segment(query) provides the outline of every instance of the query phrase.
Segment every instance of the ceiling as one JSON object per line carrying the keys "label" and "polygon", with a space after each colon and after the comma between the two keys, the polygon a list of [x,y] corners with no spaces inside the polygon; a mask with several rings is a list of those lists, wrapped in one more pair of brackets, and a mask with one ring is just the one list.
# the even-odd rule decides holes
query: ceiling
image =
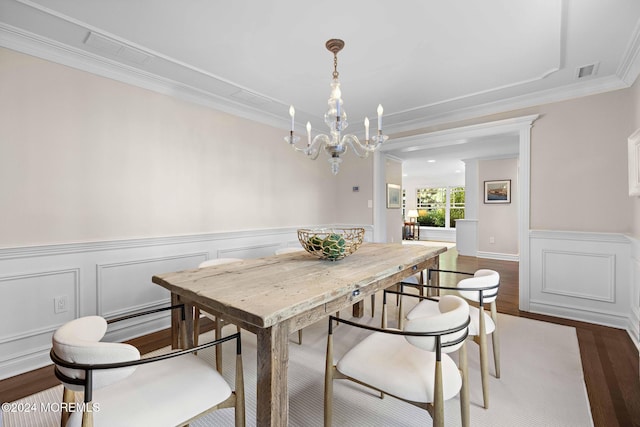
{"label": "ceiling", "polygon": [[[399,3],[388,0],[313,1],[285,0],[191,0],[187,2],[162,0],[0,0],[0,45],[164,93],[284,129],[289,128],[289,104],[296,106],[296,131],[304,133],[304,123],[311,121],[315,131],[325,131],[323,120],[333,67],[333,55],[324,48],[325,40],[339,37],[347,43],[338,56],[338,69],[351,132],[360,133],[365,115],[375,122],[377,104],[384,105],[383,131],[390,135],[413,131],[427,126],[627,87],[634,82],[640,70],[640,2],[636,0],[452,0],[405,0]],[[592,73],[579,78],[579,68],[592,66]]]}

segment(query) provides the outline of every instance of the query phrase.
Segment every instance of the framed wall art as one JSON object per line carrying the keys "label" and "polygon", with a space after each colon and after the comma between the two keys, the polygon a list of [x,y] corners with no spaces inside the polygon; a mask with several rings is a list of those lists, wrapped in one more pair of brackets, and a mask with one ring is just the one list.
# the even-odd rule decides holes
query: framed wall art
{"label": "framed wall art", "polygon": [[493,181],[484,181],[484,204],[500,204],[511,203],[511,180],[495,180]]}
{"label": "framed wall art", "polygon": [[392,209],[397,209],[401,208],[401,186],[394,184],[387,184],[387,208]]}

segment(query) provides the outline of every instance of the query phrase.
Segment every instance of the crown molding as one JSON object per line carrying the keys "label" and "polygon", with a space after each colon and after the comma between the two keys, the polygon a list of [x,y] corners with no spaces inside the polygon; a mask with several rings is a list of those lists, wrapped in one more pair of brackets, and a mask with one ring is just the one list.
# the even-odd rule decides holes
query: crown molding
{"label": "crown molding", "polygon": [[535,114],[488,122],[438,131],[413,135],[405,137],[391,139],[380,148],[381,152],[392,151],[413,146],[418,143],[423,146],[428,146],[431,148],[465,143],[467,139],[500,134],[512,133],[516,134],[521,130],[530,127],[539,116]]}
{"label": "crown molding", "polygon": [[[275,127],[285,129],[290,121],[276,115],[191,86],[138,69],[80,49],[75,48],[15,27],[4,23],[0,23],[0,46],[36,57],[134,86],[142,88],[226,113]],[[238,92],[243,88],[238,87]]]}
{"label": "crown molding", "polygon": [[[289,121],[284,115],[279,115],[256,106],[249,105],[163,77],[78,49],[0,22],[0,46],[104,77],[149,90],[219,111],[281,129],[288,129]],[[630,87],[640,73],[640,22],[636,27],[615,76],[596,78],[562,87],[540,91],[532,94],[504,99],[479,105],[437,113],[433,113],[434,106],[423,106],[424,117],[386,125],[386,134],[401,133],[423,128],[507,112]],[[225,81],[241,91],[246,89]]]}

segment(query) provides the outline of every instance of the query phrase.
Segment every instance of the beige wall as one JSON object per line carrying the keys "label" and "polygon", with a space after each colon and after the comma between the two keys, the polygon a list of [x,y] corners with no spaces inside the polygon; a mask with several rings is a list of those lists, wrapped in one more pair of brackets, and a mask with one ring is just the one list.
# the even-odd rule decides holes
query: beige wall
{"label": "beige wall", "polygon": [[[636,129],[640,128],[640,83],[636,80],[631,89],[631,94],[633,106],[632,110],[633,114],[633,127]],[[632,234],[635,238],[640,239],[640,197],[634,197],[632,200],[632,216],[633,220],[632,229]]]}
{"label": "beige wall", "polygon": [[[386,242],[393,243],[402,242],[402,230],[403,226],[402,209],[392,208],[394,209],[386,209]],[[385,177],[386,179],[385,190],[386,195],[386,184],[394,184],[402,187],[402,162],[387,158],[385,161]],[[386,205],[386,196],[384,200],[380,201]]]}
{"label": "beige wall", "polygon": [[627,137],[633,132],[632,115],[632,92],[627,89],[541,106],[538,110],[541,116],[534,124],[532,131],[531,154],[531,229],[600,232],[630,233],[632,228],[632,203],[628,196],[627,175]]}
{"label": "beige wall", "polygon": [[283,131],[149,91],[5,49],[0,49],[0,197],[2,204],[0,227],[0,247],[145,237],[329,223],[338,220],[334,207],[336,182],[326,161],[313,162],[294,152],[282,141]]}
{"label": "beige wall", "polygon": [[[342,224],[352,224],[369,225],[373,224],[373,207],[370,208],[368,202],[373,200],[373,155],[370,155],[366,158],[359,158],[353,151],[349,150],[345,156],[341,165],[338,175],[327,180],[328,184],[335,182],[336,188],[337,203],[334,208],[336,212],[336,217],[335,221]],[[321,162],[328,170],[331,165],[324,159],[320,157],[317,161]],[[352,191],[356,185],[360,189],[356,192]]]}
{"label": "beige wall", "polygon": [[[312,163],[283,144],[280,130],[5,49],[0,49],[0,197],[4,207],[0,224],[0,247],[169,235],[340,222],[371,224],[372,211],[366,204],[372,197],[372,162],[348,154],[338,177],[331,176],[328,164],[321,158]],[[633,88],[536,107],[439,127],[450,127],[536,113],[541,115],[532,128],[531,159],[531,229],[542,229],[629,233],[640,237],[640,200],[627,197],[626,139],[640,124],[640,90],[637,83]],[[353,185],[360,185],[360,193],[350,191]]]}
{"label": "beige wall", "polygon": [[[478,251],[484,252],[515,255],[519,255],[518,236],[518,205],[519,201],[518,186],[518,159],[497,159],[495,160],[482,160],[478,162],[478,194],[482,195],[478,205]],[[511,180],[511,204],[484,204],[484,182],[493,180]]]}

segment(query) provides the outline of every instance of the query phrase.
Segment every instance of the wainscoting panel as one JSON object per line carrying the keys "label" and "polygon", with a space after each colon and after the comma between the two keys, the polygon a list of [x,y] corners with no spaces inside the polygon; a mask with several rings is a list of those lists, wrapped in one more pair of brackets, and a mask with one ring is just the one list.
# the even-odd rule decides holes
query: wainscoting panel
{"label": "wainscoting panel", "polygon": [[632,280],[631,275],[631,240],[623,235],[617,234],[552,231],[530,231],[530,311],[545,314],[627,329],[631,307]]}
{"label": "wainscoting panel", "polygon": [[[52,333],[61,325],[77,317],[98,314],[110,319],[146,309],[169,305],[169,292],[151,282],[151,278],[155,274],[196,268],[204,260],[221,257],[254,258],[273,255],[277,248],[300,246],[297,240],[297,227],[249,230],[180,236],[10,248],[0,249],[0,311],[3,320],[0,324],[0,380],[50,364],[49,355]],[[169,314],[164,313],[127,321],[110,326],[106,339],[121,341],[169,327]],[[371,241],[373,231],[371,226],[365,226],[365,241]],[[357,225],[333,224],[316,227],[352,227]],[[53,304],[64,296],[63,310]],[[304,228],[314,228],[306,224]]]}
{"label": "wainscoting panel", "polygon": [[[606,302],[615,302],[615,256],[611,254],[605,254],[581,252],[569,252],[553,250],[542,250],[542,274],[541,293],[569,296],[568,297],[589,299]],[[571,266],[570,271],[565,267]]]}
{"label": "wainscoting panel", "polygon": [[[79,291],[78,269],[46,271],[9,276],[0,278],[0,305],[0,312],[5,321],[0,322],[0,344],[52,332],[60,325],[79,316],[77,303]],[[55,302],[58,297],[65,298],[64,308],[56,312]],[[12,296],[9,299],[3,296]],[[26,303],[15,303],[18,301]]]}
{"label": "wainscoting panel", "polygon": [[106,318],[112,318],[124,315],[132,312],[141,311],[165,305],[170,298],[170,292],[152,283],[150,279],[153,275],[163,271],[167,272],[183,270],[193,268],[206,259],[208,254],[204,252],[193,254],[187,254],[179,256],[154,258],[134,260],[125,262],[97,265],[97,281],[98,297],[97,302],[98,308],[97,313]]}

